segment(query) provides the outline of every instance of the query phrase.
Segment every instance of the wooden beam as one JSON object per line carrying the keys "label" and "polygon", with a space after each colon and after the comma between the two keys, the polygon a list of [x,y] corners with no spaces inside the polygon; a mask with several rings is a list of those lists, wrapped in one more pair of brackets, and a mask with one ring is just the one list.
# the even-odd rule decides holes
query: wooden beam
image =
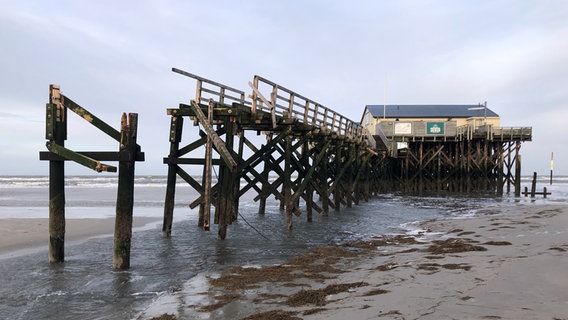
{"label": "wooden beam", "polygon": [[207,133],[212,138],[212,142],[215,146],[217,150],[227,165],[232,172],[236,171],[237,164],[230,153],[225,144],[220,138],[215,131],[207,121],[203,112],[199,106],[192,100],[191,106],[195,112],[197,117],[204,129]]}
{"label": "wooden beam", "polygon": [[57,144],[57,143],[50,141],[46,143],[47,148],[53,153],[57,155],[66,159],[71,160],[86,167],[99,172],[107,171],[108,172],[116,172],[117,168],[113,166],[102,164],[101,162],[78,153]]}

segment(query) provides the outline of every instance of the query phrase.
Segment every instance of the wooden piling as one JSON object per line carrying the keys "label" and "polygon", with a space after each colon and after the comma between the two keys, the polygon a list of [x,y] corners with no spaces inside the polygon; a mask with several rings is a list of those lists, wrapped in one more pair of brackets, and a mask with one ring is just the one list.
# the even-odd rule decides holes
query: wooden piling
{"label": "wooden piling", "polygon": [[115,225],[113,265],[115,269],[128,269],[130,266],[130,258],[132,231],[134,196],[135,163],[137,148],[136,140],[137,132],[137,114],[131,113],[127,116],[123,113],[121,121],[121,130],[120,153],[124,154],[124,160],[119,161],[118,184]]}
{"label": "wooden piling", "polygon": [[48,252],[49,256],[49,262],[53,263],[64,262],[65,217],[65,213],[64,168],[64,161],[50,161],[49,172],[49,248]]}
{"label": "wooden piling", "polygon": [[517,152],[515,164],[515,180],[514,178],[515,184],[514,182],[515,190],[515,197],[520,197],[521,189],[521,155],[517,154],[519,153]]}
{"label": "wooden piling", "polygon": [[[64,262],[65,222],[65,162],[62,160],[50,160],[49,165],[49,243],[48,250],[49,262],[54,263]],[[46,139],[63,147],[67,134],[67,109],[63,106],[59,86],[50,85],[50,103],[47,104],[46,123]]]}
{"label": "wooden piling", "polygon": [[[218,225],[218,235],[220,239],[225,239],[227,234],[227,226],[232,222],[231,218],[235,212],[234,205],[235,190],[234,185],[235,180],[229,167],[225,163],[221,163],[219,170],[219,174],[218,181],[220,188],[217,195],[217,204],[215,212],[215,221]],[[225,145],[228,150],[232,150],[234,142],[234,123],[230,121],[225,122],[226,134]]]}
{"label": "wooden piling", "polygon": [[[168,169],[166,191],[165,197],[162,233],[164,237],[170,237],[172,228],[173,216],[175,201],[176,182],[178,165],[173,163],[168,163]],[[171,119],[170,126],[170,136],[169,134],[170,147],[169,158],[176,158],[178,155],[179,147],[183,126],[183,117],[174,115]]]}
{"label": "wooden piling", "polygon": [[534,198],[535,196],[536,188],[537,178],[537,174],[535,171],[533,174],[533,178],[531,184],[531,198]]}
{"label": "wooden piling", "polygon": [[[211,210],[211,196],[210,189],[211,191],[212,169],[212,137],[208,134],[205,149],[205,158],[203,180],[203,195],[204,201],[202,205],[202,211],[203,209],[202,218],[203,218],[202,225],[204,230],[208,231],[210,230]],[[210,125],[214,124],[213,123],[213,111],[214,103],[210,99],[208,107],[208,115],[207,120]],[[200,213],[200,219],[201,217],[201,211]]]}
{"label": "wooden piling", "polygon": [[291,172],[292,142],[292,136],[287,136],[284,141],[284,177],[283,189],[285,209],[286,219],[286,228],[290,231],[292,228],[292,216],[294,203],[293,203],[291,195]]}

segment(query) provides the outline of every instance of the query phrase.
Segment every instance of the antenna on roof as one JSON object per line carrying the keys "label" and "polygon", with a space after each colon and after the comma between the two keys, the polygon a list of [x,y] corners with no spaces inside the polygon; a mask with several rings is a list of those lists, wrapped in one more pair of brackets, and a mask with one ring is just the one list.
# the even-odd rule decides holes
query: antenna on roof
{"label": "antenna on roof", "polygon": [[484,121],[486,120],[487,116],[487,102],[485,101],[483,105],[480,103],[478,103],[478,107],[472,107],[466,109],[468,110],[484,110]]}
{"label": "antenna on roof", "polygon": [[383,119],[387,118],[386,117],[386,108],[387,90],[387,74],[385,73],[384,91],[384,96],[383,113]]}

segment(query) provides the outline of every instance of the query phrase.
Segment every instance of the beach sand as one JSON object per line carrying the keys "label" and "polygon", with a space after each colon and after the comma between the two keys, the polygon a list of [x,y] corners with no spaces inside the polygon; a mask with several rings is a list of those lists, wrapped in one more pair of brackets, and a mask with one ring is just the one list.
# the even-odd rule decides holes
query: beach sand
{"label": "beach sand", "polygon": [[[47,251],[49,235],[49,219],[0,219],[0,258],[8,258],[43,250]],[[67,219],[65,239],[67,246],[96,236],[113,235],[115,222],[114,218],[107,218],[105,219]],[[149,224],[160,220],[159,218],[147,217],[135,217],[133,219],[133,228],[139,228]]]}
{"label": "beach sand", "polygon": [[147,309],[140,319],[331,319],[548,319],[568,319],[568,278],[565,273],[568,262],[568,206],[554,205],[520,205],[486,210],[478,217],[472,218],[422,222],[420,226],[425,230],[415,236],[387,236],[344,246],[317,249],[304,256],[292,259],[285,265],[256,268],[234,267],[220,274],[203,275],[199,281],[209,283],[205,286],[188,283],[180,292],[159,299]]}

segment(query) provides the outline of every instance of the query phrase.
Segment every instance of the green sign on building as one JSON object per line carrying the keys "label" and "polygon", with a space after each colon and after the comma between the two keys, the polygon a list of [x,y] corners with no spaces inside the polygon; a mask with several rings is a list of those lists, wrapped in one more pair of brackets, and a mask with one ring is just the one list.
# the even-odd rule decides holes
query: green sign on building
{"label": "green sign on building", "polygon": [[444,122],[427,122],[426,127],[426,134],[439,135],[443,135],[444,133]]}

